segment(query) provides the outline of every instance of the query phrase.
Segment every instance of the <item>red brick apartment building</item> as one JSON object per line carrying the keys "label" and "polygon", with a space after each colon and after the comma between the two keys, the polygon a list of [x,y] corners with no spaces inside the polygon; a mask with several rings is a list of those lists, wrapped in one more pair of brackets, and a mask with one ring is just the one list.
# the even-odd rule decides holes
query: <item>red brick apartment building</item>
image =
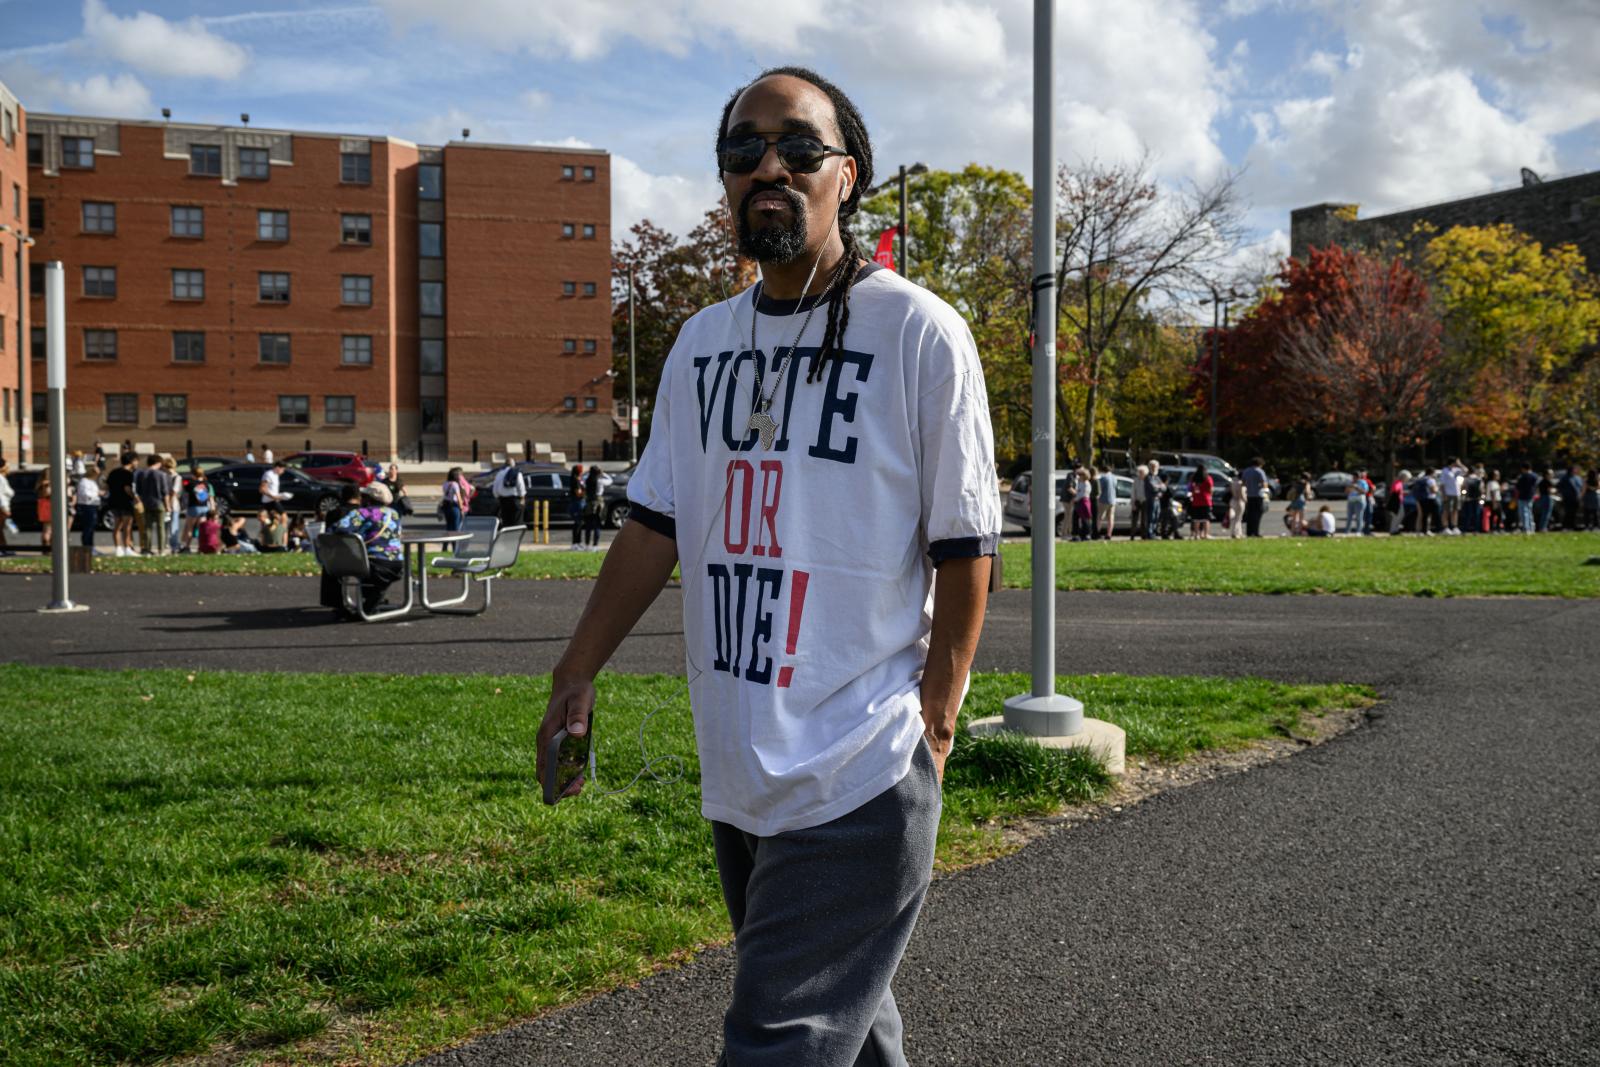
{"label": "red brick apartment building", "polygon": [[32,395],[35,449],[43,455],[43,263],[59,258],[66,270],[68,347],[67,434],[71,448],[127,438],[166,450],[237,454],[247,440],[276,450],[362,448],[375,457],[467,458],[477,441],[484,457],[512,441],[548,441],[556,450],[598,452],[617,430],[608,371],[611,365],[609,156],[604,151],[452,142],[442,147],[419,146],[396,138],[33,114],[22,131],[27,162],[0,154],[0,172],[25,181],[29,275],[24,281],[33,374],[11,387]]}
{"label": "red brick apartment building", "polygon": [[[27,436],[32,413],[27,399],[32,388],[30,361],[27,357],[28,317],[29,303],[25,295],[28,255],[24,214],[28,191],[24,144],[25,114],[17,99],[0,84],[0,450],[14,462],[18,456],[26,456],[30,443]],[[39,388],[43,388],[43,367],[39,368]]]}

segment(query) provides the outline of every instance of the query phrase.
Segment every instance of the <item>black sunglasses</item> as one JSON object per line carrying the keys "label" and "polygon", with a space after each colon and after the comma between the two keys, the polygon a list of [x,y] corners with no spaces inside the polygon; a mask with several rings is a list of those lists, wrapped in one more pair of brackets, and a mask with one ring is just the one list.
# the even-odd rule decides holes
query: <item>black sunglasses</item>
{"label": "black sunglasses", "polygon": [[758,168],[769,146],[776,146],[780,166],[792,173],[815,173],[829,155],[849,155],[847,150],[825,144],[813,137],[797,133],[767,134],[751,132],[723,138],[718,147],[718,161],[722,171],[735,174],[748,174]]}

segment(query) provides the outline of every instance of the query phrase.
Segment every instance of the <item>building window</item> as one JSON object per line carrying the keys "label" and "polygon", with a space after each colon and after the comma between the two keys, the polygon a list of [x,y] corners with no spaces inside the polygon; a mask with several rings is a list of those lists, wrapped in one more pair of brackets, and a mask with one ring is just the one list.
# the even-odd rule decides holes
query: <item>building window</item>
{"label": "building window", "polygon": [[355,396],[336,396],[330,395],[325,397],[325,423],[329,425],[338,425],[349,426],[355,424]]}
{"label": "building window", "polygon": [[[4,143],[9,146],[14,144],[16,130],[14,113],[8,109],[4,109],[0,116],[0,122],[3,122],[3,135]],[[20,409],[20,398],[19,400],[19,411]]]}
{"label": "building window", "polygon": [[597,284],[594,282],[583,282],[583,297],[594,297],[597,293]]}
{"label": "building window", "polygon": [[106,393],[105,398],[105,422],[115,424],[138,424],[138,395],[134,393]]}
{"label": "building window", "polygon": [[419,224],[419,256],[426,258],[439,258],[443,257],[442,244],[442,224],[425,222]]}
{"label": "building window", "polygon": [[258,301],[273,303],[288,303],[290,299],[290,275],[285,272],[258,272]]}
{"label": "building window", "polygon": [[279,423],[283,425],[309,425],[310,421],[309,412],[309,395],[280,395],[278,399]]}
{"label": "building window", "polygon": [[577,342],[575,338],[566,338],[563,342],[563,351],[568,354],[575,354],[577,350]]}
{"label": "building window", "polygon": [[173,205],[171,209],[171,235],[176,237],[199,238],[204,237],[204,219],[203,208],[196,206],[183,206]]}
{"label": "building window", "polygon": [[444,286],[443,282],[426,281],[420,283],[420,314],[425,317],[443,317]]}
{"label": "building window", "polygon": [[343,275],[341,283],[341,302],[346,305],[361,306],[370,306],[372,302],[372,277],[367,275]]}
{"label": "building window", "polygon": [[[0,395],[0,406],[3,406],[3,423],[8,425],[11,423],[12,403],[12,396],[11,391],[7,386]],[[21,394],[19,389],[18,396],[18,405],[20,409]]]}
{"label": "building window", "polygon": [[371,226],[371,216],[367,214],[342,214],[341,219],[341,242],[345,244],[371,245],[372,241]]}
{"label": "building window", "polygon": [[586,396],[584,399],[584,410],[589,411],[593,411],[597,410],[597,398],[592,396]]}
{"label": "building window", "polygon": [[82,205],[82,229],[84,233],[111,234],[116,233],[116,207],[114,203],[85,201]]}
{"label": "building window", "polygon": [[576,282],[572,281],[562,281],[562,296],[571,297],[576,295]]}
{"label": "building window", "polygon": [[116,267],[97,267],[85,266],[83,270],[83,291],[85,296],[98,297],[113,297],[117,296]]}
{"label": "building window", "polygon": [[190,175],[220,177],[222,170],[222,150],[220,145],[198,144],[191,145],[189,171]]}
{"label": "building window", "polygon": [[31,359],[43,361],[46,357],[47,351],[47,339],[45,327],[31,327]]}
{"label": "building window", "polygon": [[593,224],[583,224],[582,231],[582,235],[584,239],[595,239],[596,235],[596,226]]}
{"label": "building window", "polygon": [[74,169],[93,169],[95,164],[94,143],[91,138],[69,137],[61,137],[62,155],[62,167]]}
{"label": "building window", "polygon": [[596,178],[596,169],[592,166],[583,166],[583,181],[594,181]]}
{"label": "building window", "polygon": [[239,177],[247,179],[255,179],[264,180],[269,177],[269,153],[267,149],[242,147],[238,149],[239,155]]}
{"label": "building window", "polygon": [[563,398],[563,409],[566,411],[577,411],[577,398],[573,396],[567,396]]}
{"label": "building window", "polygon": [[30,295],[34,298],[43,300],[45,293],[45,267],[43,262],[34,262],[29,264],[29,279]]}
{"label": "building window", "polygon": [[355,365],[360,366],[371,365],[373,360],[373,338],[369,335],[344,335],[342,341],[341,362],[345,365]]}
{"label": "building window", "polygon": [[32,395],[33,421],[36,425],[48,425],[48,398],[46,392],[36,391]]}
{"label": "building window", "polygon": [[562,223],[562,238],[573,238],[575,235],[575,225],[572,223]]}
{"label": "building window", "polygon": [[43,166],[43,134],[32,133],[27,135],[27,164],[33,166]]}
{"label": "building window", "polygon": [[438,397],[424,397],[420,399],[421,432],[427,434],[441,434],[445,432],[445,415],[443,399]]}
{"label": "building window", "polygon": [[84,359],[96,361],[111,361],[116,359],[118,354],[117,332],[113,330],[93,329],[85,329],[84,334]]}
{"label": "building window", "polygon": [[341,182],[359,184],[371,184],[371,153],[342,152],[341,157]]}
{"label": "building window", "polygon": [[597,350],[597,340],[592,338],[584,339],[584,354],[596,354]]}
{"label": "building window", "polygon": [[435,339],[424,339],[420,341],[419,354],[420,370],[421,374],[439,375],[444,373],[444,341]]}
{"label": "building window", "polygon": [[562,165],[561,170],[561,179],[567,181],[574,180],[575,176],[575,167],[571,165]]}
{"label": "building window", "polygon": [[29,198],[28,205],[28,226],[31,233],[39,233],[45,229],[45,201],[41,198]]}
{"label": "building window", "polygon": [[156,394],[154,398],[155,404],[155,421],[157,425],[182,425],[187,423],[187,396],[183,394]]}
{"label": "building window", "polygon": [[289,240],[289,215],[288,211],[258,210],[258,226],[257,235],[259,240],[280,242]]}
{"label": "building window", "polygon": [[204,300],[204,270],[174,269],[172,273],[172,299],[177,300]]}
{"label": "building window", "polygon": [[12,183],[13,203],[13,217],[19,221],[22,217],[22,206],[23,198],[20,184]]}
{"label": "building window", "polygon": [[205,363],[205,333],[194,331],[173,332],[173,361],[179,363]]}
{"label": "building window", "polygon": [[418,166],[419,198],[423,200],[438,200],[442,198],[442,166],[438,164],[422,164]]}
{"label": "building window", "polygon": [[289,365],[291,357],[290,335],[281,333],[264,334],[258,335],[258,355],[260,364]]}

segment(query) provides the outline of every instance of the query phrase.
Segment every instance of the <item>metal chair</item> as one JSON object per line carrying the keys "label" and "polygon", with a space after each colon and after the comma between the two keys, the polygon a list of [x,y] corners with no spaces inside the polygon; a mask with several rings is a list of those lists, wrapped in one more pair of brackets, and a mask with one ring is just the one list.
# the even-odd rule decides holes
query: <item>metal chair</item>
{"label": "metal chair", "polygon": [[332,531],[319,534],[315,541],[315,555],[328,574],[339,582],[343,607],[365,622],[378,622],[408,614],[414,603],[414,592],[407,561],[400,580],[405,585],[405,600],[401,606],[368,614],[365,608],[361,583],[371,577],[370,564],[365,543],[354,533]]}
{"label": "metal chair", "polygon": [[[492,600],[492,582],[517,561],[522,536],[528,530],[524,524],[500,529],[495,535],[487,556],[469,557],[441,557],[433,561],[435,565],[461,575],[463,584],[462,596],[435,606],[425,602],[427,609],[446,614],[477,615],[487,610]],[[482,584],[484,591],[483,603],[475,609],[453,608],[447,606],[465,601],[472,580]]]}
{"label": "metal chair", "polygon": [[431,600],[428,596],[426,580],[422,582],[422,604],[429,611],[464,603],[470,594],[470,573],[464,569],[468,564],[486,563],[491,553],[500,522],[496,516],[464,516],[460,531],[470,535],[466,540],[455,542],[452,555],[433,557],[428,566],[462,573],[462,589],[458,596],[445,600]]}

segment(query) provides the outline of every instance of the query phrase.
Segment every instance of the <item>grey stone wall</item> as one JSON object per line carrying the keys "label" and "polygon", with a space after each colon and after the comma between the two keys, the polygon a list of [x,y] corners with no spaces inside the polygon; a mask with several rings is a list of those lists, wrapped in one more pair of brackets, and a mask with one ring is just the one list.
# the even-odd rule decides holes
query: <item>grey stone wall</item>
{"label": "grey stone wall", "polygon": [[1331,244],[1368,248],[1381,243],[1406,240],[1417,223],[1425,221],[1443,231],[1455,226],[1484,226],[1505,222],[1548,247],[1568,243],[1576,245],[1592,272],[1600,272],[1600,170],[1503,191],[1411,209],[1365,219],[1357,218],[1354,205],[1324,203],[1291,211],[1291,256],[1303,259],[1311,248]]}

